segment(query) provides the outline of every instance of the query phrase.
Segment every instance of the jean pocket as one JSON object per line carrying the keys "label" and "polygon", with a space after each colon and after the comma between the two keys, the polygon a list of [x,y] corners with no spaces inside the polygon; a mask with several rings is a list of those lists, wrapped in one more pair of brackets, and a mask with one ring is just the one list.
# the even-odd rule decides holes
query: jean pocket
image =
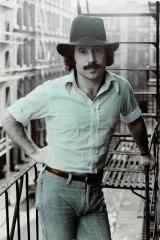
{"label": "jean pocket", "polygon": [[43,177],[43,173],[44,175],[45,168],[43,168],[40,172],[36,181],[35,196],[36,201],[35,202],[35,207],[38,211],[39,208],[41,208],[42,191]]}

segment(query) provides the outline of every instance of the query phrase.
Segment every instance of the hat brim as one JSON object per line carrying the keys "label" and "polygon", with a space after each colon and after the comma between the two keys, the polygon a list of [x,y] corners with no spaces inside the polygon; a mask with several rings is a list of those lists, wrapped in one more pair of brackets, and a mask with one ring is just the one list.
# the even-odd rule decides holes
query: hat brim
{"label": "hat brim", "polygon": [[64,44],[66,43],[61,43],[57,44],[57,49],[58,53],[64,57],[65,57],[72,48],[77,45],[86,46],[105,46],[110,49],[110,50],[114,52],[115,51],[117,50],[119,46],[119,42],[111,43],[102,42],[98,42],[94,43],[95,42],[91,41],[87,43],[70,43]]}

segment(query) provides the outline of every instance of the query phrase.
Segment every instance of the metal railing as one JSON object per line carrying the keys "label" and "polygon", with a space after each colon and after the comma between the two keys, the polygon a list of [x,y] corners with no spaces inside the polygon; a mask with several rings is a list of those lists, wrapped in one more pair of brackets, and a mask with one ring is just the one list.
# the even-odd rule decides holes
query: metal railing
{"label": "metal railing", "polygon": [[[0,197],[4,196],[5,206],[5,227],[6,235],[3,231],[4,240],[22,239],[21,224],[20,203],[25,203],[25,217],[26,221],[25,225],[26,229],[23,231],[23,235],[25,231],[27,235],[25,238],[29,240],[34,238],[31,238],[31,231],[30,210],[30,198],[29,179],[29,175],[31,170],[32,172],[32,176],[34,173],[33,179],[34,177],[34,184],[36,183],[37,175],[38,175],[37,168],[35,161],[32,161],[26,165],[23,169],[18,172],[5,183],[0,187]],[[39,240],[38,216],[38,213],[36,209],[35,212],[35,229],[34,227],[35,233],[35,240]],[[14,194],[15,199],[15,203],[14,210],[11,212],[10,208],[12,200],[14,203],[14,199],[12,199],[13,195]],[[15,235],[17,231],[17,238],[15,238]],[[12,189],[12,197],[10,193],[10,192]],[[34,186],[33,189],[33,193],[35,189],[35,187]],[[22,197],[22,192],[23,194],[23,200]],[[2,231],[1,233],[1,238],[2,236]],[[14,190],[15,187],[15,192]],[[32,235],[33,237],[33,232]]]}
{"label": "metal railing", "polygon": [[[144,231],[143,232],[145,236],[143,239],[149,240],[150,239],[156,240],[160,235],[159,229],[160,223],[158,216],[159,212],[158,208],[158,204],[160,196],[158,193],[159,161],[158,163],[159,155],[158,127],[158,121],[153,126],[149,126],[153,129],[149,135],[149,146],[150,150],[156,159],[156,164],[154,172],[150,173],[147,165],[145,171],[142,170],[139,164],[139,152],[133,141],[129,133],[124,132],[122,136],[121,133],[115,135],[116,141],[114,139],[112,146],[112,150],[109,151],[109,155],[105,170],[106,170],[104,178],[103,187],[112,188],[130,189],[134,193],[139,196],[145,199]],[[145,191],[145,196],[138,193],[136,190]],[[139,183],[139,178],[141,180]]]}

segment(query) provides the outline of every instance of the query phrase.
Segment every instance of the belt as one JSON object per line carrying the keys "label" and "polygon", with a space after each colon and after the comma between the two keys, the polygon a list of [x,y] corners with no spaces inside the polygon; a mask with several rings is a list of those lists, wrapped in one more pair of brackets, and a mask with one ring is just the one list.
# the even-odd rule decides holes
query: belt
{"label": "belt", "polygon": [[81,175],[73,173],[61,171],[56,169],[51,168],[48,166],[46,166],[46,169],[47,171],[52,173],[58,176],[68,179],[70,175],[68,174],[71,174],[71,179],[77,181],[89,183],[93,183],[100,182],[102,181],[103,173],[101,172],[97,174],[89,174]]}

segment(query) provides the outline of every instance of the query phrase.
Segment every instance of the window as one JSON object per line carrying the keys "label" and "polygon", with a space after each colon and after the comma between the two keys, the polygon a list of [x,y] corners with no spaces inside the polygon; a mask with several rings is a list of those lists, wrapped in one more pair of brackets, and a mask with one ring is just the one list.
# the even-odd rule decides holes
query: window
{"label": "window", "polygon": [[23,57],[22,53],[23,49],[23,45],[20,44],[18,47],[17,54],[17,66],[18,64],[21,68],[23,63],[22,55]]}
{"label": "window", "polygon": [[17,25],[22,26],[22,18],[21,20],[22,16],[22,9],[20,7],[17,12]]}
{"label": "window", "polygon": [[24,87],[24,80],[22,79],[21,78],[18,84],[18,90],[17,95],[18,99],[25,96]]}
{"label": "window", "polygon": [[6,91],[5,95],[6,97],[5,102],[7,108],[11,103],[10,94],[10,88],[8,87],[6,87]]}
{"label": "window", "polygon": [[8,68],[10,67],[10,55],[9,51],[6,51],[5,54],[5,67]]}
{"label": "window", "polygon": [[25,63],[28,67],[29,64],[28,53],[28,39],[24,39],[24,65]]}
{"label": "window", "polygon": [[27,28],[28,26],[28,19],[29,21],[28,16],[28,4],[25,0],[24,5],[24,24]]}
{"label": "window", "polygon": [[[10,31],[10,27],[9,22],[5,22],[5,31],[8,33]],[[9,36],[10,35],[6,34],[5,39],[8,40],[9,40]]]}

